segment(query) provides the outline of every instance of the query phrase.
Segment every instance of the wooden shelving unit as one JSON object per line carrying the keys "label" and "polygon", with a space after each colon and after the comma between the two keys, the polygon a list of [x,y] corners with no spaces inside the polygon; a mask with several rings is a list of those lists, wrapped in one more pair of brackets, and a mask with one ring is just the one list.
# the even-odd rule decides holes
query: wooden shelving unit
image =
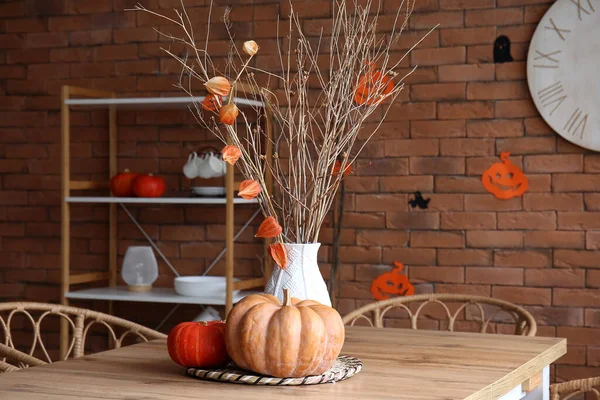
{"label": "wooden shelving unit", "polygon": [[[102,203],[113,204],[111,203],[122,204],[227,204],[227,199],[217,197],[213,198],[209,197],[197,197],[193,198],[173,197],[148,198],[104,197],[70,196],[65,199],[69,203]],[[248,200],[241,198],[233,198],[233,204],[256,204],[257,200]]]}
{"label": "wooden shelving unit", "polygon": [[[181,108],[186,107],[196,101],[202,101],[204,97],[185,97],[117,98],[115,93],[92,89],[69,86],[64,86],[62,90],[61,112],[62,136],[61,140],[62,152],[62,185],[61,208],[62,219],[61,242],[61,264],[62,268],[61,291],[61,304],[68,305],[70,299],[89,300],[109,300],[109,312],[112,312],[112,301],[127,301],[183,304],[224,305],[227,314],[235,303],[249,293],[249,289],[258,288],[264,285],[271,272],[272,264],[266,253],[268,242],[265,240],[265,257],[263,277],[234,281],[234,205],[252,205],[258,202],[235,197],[234,193],[239,183],[235,182],[234,167],[228,164],[225,178],[226,198],[188,197],[134,198],[122,198],[112,197],[108,191],[108,182],[111,176],[117,173],[117,111],[121,108],[133,109],[154,108]],[[226,233],[225,242],[226,290],[222,297],[204,296],[192,297],[180,296],[171,288],[155,288],[149,293],[132,293],[125,288],[117,287],[117,205],[125,208],[124,204],[198,204],[223,204],[226,208]],[[103,181],[81,181],[71,180],[70,156],[71,128],[70,112],[72,107],[85,108],[108,108],[109,176]],[[76,274],[71,274],[70,251],[70,206],[77,203],[92,203],[107,204],[109,208],[108,234],[109,242],[109,262],[107,271]],[[265,110],[266,122],[264,127],[267,138],[265,149],[268,156],[272,153],[272,136],[273,132],[272,115],[268,106]],[[107,189],[107,196],[74,196],[71,191],[101,190]],[[68,341],[68,326],[66,321],[61,322],[61,352],[65,352]],[[245,106],[264,107],[261,102],[236,97],[235,102],[241,107]],[[106,282],[106,286],[98,288],[76,289],[72,286],[101,281]],[[272,177],[266,176],[267,185],[271,185]]]}
{"label": "wooden shelving unit", "polygon": [[[134,302],[148,302],[176,304],[216,305],[220,306],[224,305],[225,296],[199,296],[195,297],[187,296],[182,296],[176,293],[173,288],[155,288],[150,292],[131,292],[125,287],[105,287],[101,288],[93,288],[74,291],[67,294],[67,299],[88,300],[129,301]],[[233,292],[233,303],[237,302],[250,293],[249,291],[240,291],[239,293]]]}

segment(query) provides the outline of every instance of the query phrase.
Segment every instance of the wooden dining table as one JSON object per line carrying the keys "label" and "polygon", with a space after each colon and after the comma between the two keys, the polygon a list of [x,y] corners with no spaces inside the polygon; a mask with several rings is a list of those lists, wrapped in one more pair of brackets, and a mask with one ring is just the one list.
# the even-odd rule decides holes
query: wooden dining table
{"label": "wooden dining table", "polygon": [[501,399],[506,400],[548,400],[549,365],[566,353],[566,340],[557,338],[446,332],[418,330],[348,327],[342,354],[358,357],[364,364],[360,372],[347,380],[336,383],[293,387],[261,386],[205,381],[188,376],[185,369],[172,362],[168,356],[165,340],[157,340],[69,360],[0,375],[0,400],[66,400],[70,399],[93,400],[117,399],[122,400],[243,399],[259,400],[289,398],[332,399],[359,399],[450,400],[454,399],[485,400]]}

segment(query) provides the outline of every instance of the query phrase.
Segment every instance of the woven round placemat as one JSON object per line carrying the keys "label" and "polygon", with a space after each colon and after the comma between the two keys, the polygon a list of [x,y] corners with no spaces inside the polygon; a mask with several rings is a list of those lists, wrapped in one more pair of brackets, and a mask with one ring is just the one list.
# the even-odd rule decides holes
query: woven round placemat
{"label": "woven round placemat", "polygon": [[194,377],[205,380],[243,384],[258,385],[281,386],[311,385],[338,382],[350,378],[361,370],[363,364],[359,359],[348,356],[339,356],[336,360],[331,368],[322,374],[296,378],[279,378],[261,375],[250,371],[243,370],[233,363],[228,364],[225,368],[216,369],[187,368],[187,373]]}

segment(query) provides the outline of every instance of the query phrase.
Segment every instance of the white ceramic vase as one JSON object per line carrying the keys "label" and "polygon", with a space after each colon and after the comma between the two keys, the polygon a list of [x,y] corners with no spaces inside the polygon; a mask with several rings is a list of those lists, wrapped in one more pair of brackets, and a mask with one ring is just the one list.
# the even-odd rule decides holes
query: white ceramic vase
{"label": "white ceramic vase", "polygon": [[265,288],[265,293],[273,295],[283,302],[283,289],[289,289],[292,296],[303,300],[308,299],[317,301],[327,306],[331,306],[331,302],[327,287],[318,267],[317,256],[321,243],[311,243],[307,244],[284,244],[288,257],[286,269],[282,269],[274,265],[273,271],[269,279]]}

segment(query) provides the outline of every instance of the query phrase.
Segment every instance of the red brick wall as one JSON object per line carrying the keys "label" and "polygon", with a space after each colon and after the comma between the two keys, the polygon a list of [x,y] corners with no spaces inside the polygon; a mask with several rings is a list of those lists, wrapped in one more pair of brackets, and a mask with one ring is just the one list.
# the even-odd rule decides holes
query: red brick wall
{"label": "red brick wall", "polygon": [[[543,122],[530,99],[525,79],[526,53],[535,25],[553,1],[543,0],[417,0],[417,9],[397,49],[407,48],[436,23],[442,24],[406,61],[404,66],[421,65],[374,141],[368,146],[357,174],[347,180],[345,227],[342,237],[340,298],[339,307],[342,314],[371,300],[369,282],[398,259],[408,266],[410,278],[423,291],[458,292],[492,296],[527,306],[539,322],[539,335],[568,337],[570,353],[560,361],[555,371],[559,380],[600,374],[600,272],[597,268],[597,249],[600,244],[600,195],[599,157],[564,141]],[[138,0],[7,0],[0,3],[0,135],[0,297],[5,300],[20,299],[51,301],[59,300],[60,164],[60,129],[59,92],[62,84],[73,84],[138,95],[172,91],[178,69],[159,47],[178,48],[161,38],[151,29],[157,20],[147,15],[121,12]],[[189,151],[201,145],[205,137],[186,112],[151,112],[119,113],[119,166],[165,175],[171,190],[182,190],[189,186],[178,173]],[[200,273],[222,247],[224,210],[217,207],[132,208],[182,274]],[[261,46],[258,66],[276,68],[276,18],[289,12],[287,1],[217,1],[235,6],[232,16],[238,38],[254,38]],[[104,177],[107,169],[106,115],[104,111],[73,113],[73,177]],[[73,207],[73,267],[84,270],[103,270],[106,260],[106,206]],[[523,168],[530,181],[530,190],[523,197],[501,202],[483,190],[479,175],[494,162],[501,151],[511,151],[513,162]],[[307,33],[315,36],[332,15],[327,1],[294,1],[295,9],[308,18],[303,24]],[[258,247],[248,231],[236,247],[236,266],[244,276],[259,272]],[[117,311],[127,317],[153,326],[170,307],[119,304]],[[493,41],[501,34],[511,38],[514,63],[492,64]],[[142,239],[124,215],[120,215],[120,253]],[[408,208],[408,194],[419,189],[431,202],[427,211]],[[211,49],[220,56],[225,55],[224,30],[215,24]],[[327,277],[331,254],[331,228],[324,228],[323,270]],[[204,21],[205,0],[186,0],[193,18]],[[180,0],[146,0],[142,3],[152,9],[177,7]],[[187,307],[170,322],[194,316],[199,310]],[[173,275],[162,264],[160,284],[169,285]],[[385,12],[394,13],[400,0],[384,0]],[[238,208],[237,222],[241,225],[252,210]],[[105,303],[88,305],[103,310]]]}

